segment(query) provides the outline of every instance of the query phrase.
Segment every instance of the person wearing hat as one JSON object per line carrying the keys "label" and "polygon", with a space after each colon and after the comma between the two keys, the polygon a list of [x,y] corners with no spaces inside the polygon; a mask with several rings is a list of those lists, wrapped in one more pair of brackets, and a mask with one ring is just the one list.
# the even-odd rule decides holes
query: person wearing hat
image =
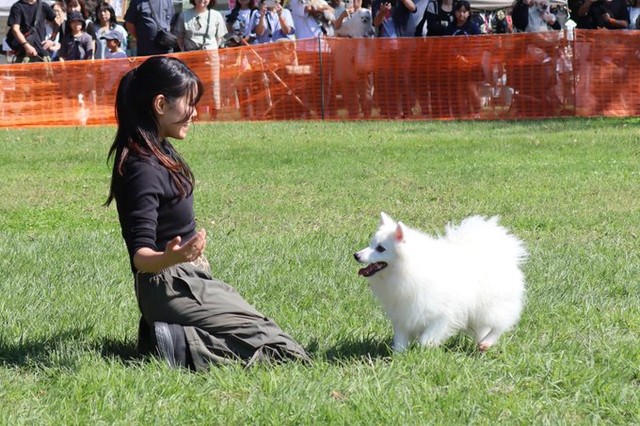
{"label": "person wearing hat", "polygon": [[123,49],[121,48],[122,42],[121,34],[117,30],[112,30],[108,32],[103,36],[99,38],[106,41],[106,49],[104,53],[104,59],[126,58],[127,56]]}
{"label": "person wearing hat", "polygon": [[94,23],[96,39],[96,46],[94,54],[95,59],[105,59],[105,53],[109,50],[103,36],[112,31],[117,31],[120,35],[120,46],[124,52],[127,50],[127,39],[128,35],[124,27],[116,22],[116,12],[110,4],[106,2],[101,2],[95,10],[95,18]]}
{"label": "person wearing hat", "polygon": [[91,36],[85,32],[86,26],[85,20],[81,13],[76,11],[72,11],[68,15],[67,19],[69,31],[65,35],[61,43],[62,45],[59,54],[60,61],[93,59],[93,40]]}

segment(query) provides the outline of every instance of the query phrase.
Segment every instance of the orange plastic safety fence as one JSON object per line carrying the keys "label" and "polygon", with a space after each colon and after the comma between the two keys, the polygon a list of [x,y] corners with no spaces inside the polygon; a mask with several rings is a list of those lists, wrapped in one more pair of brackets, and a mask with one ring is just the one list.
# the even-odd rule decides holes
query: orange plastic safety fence
{"label": "orange plastic safety fence", "polygon": [[[178,54],[202,79],[207,90],[198,109],[200,119],[226,121],[304,119],[350,120],[363,119],[499,119],[568,116],[635,116],[640,110],[640,85],[630,71],[637,70],[640,60],[640,33],[635,31],[576,31],[572,36],[563,32],[452,37],[381,39],[336,38],[294,41]],[[114,100],[119,78],[146,58],[129,59],[7,65],[0,67],[0,127],[65,126],[115,124]]]}

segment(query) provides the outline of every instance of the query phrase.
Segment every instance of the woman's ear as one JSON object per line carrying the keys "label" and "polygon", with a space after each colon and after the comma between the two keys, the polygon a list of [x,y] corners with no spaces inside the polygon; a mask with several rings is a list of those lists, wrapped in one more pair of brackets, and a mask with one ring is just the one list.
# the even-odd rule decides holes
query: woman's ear
{"label": "woman's ear", "polygon": [[164,114],[164,110],[167,103],[167,101],[163,94],[159,94],[154,97],[152,104],[154,111],[157,115],[162,115]]}

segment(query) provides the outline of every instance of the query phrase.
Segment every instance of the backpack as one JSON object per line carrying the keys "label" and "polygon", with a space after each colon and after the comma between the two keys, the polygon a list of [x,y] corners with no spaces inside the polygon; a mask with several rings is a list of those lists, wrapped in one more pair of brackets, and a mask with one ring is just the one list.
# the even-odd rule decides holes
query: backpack
{"label": "backpack", "polygon": [[428,34],[428,15],[430,14],[438,16],[439,12],[439,5],[437,0],[428,0],[427,6],[424,11],[422,19],[419,22],[416,27],[415,33],[415,37],[426,37]]}

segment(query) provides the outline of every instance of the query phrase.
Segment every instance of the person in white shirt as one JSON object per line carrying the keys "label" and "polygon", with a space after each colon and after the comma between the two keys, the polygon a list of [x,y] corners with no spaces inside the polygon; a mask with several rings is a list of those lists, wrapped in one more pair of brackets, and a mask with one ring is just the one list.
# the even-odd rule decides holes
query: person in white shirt
{"label": "person in white shirt", "polygon": [[[326,12],[333,18],[333,9],[324,1],[298,0],[291,0],[290,5],[297,40],[316,39],[326,36],[333,36],[333,20],[329,24],[322,15]],[[301,95],[307,109],[316,111],[317,116],[322,116],[322,100],[318,94],[321,88],[320,79],[324,77],[325,85],[325,97],[328,97],[331,77],[327,72],[323,77],[319,72],[318,42],[302,42],[297,45],[299,65],[309,66],[310,73],[306,78],[305,86],[309,89],[302,91]],[[328,45],[322,41],[322,50],[328,53]],[[321,24],[321,20],[330,25],[328,34],[326,25]]]}
{"label": "person in white shirt", "polygon": [[313,3],[308,0],[291,0],[290,6],[294,25],[296,29],[296,39],[300,40],[308,38],[316,38],[324,35],[323,28],[319,21],[315,18],[318,14],[322,14],[326,10],[332,10],[332,8],[325,2],[318,1]]}
{"label": "person in white shirt", "polygon": [[211,75],[213,102],[203,106],[202,114],[209,115],[209,119],[217,117],[218,112],[221,108],[220,58],[218,53],[218,49],[222,40],[227,33],[226,23],[221,13],[215,9],[216,0],[189,0],[194,7],[182,11],[178,16],[173,28],[173,32],[177,37],[180,48],[184,51],[206,50],[208,52],[207,59]]}

